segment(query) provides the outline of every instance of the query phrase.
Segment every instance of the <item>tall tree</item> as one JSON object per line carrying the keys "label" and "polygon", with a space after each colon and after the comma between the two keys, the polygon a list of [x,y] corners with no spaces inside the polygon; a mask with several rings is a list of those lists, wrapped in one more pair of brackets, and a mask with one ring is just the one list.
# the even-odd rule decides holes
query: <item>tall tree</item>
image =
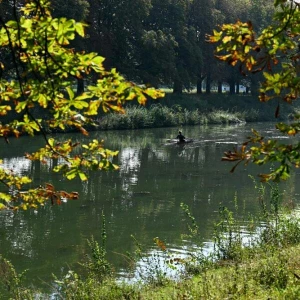
{"label": "tall tree", "polygon": [[206,34],[212,31],[216,24],[224,21],[224,17],[221,13],[221,11],[217,9],[215,1],[201,0],[195,0],[191,2],[189,13],[189,22],[195,29],[197,37],[197,42],[198,46],[201,50],[202,57],[201,61],[197,64],[197,93],[202,93],[202,83],[205,78],[206,80],[206,92],[209,93],[210,91],[211,80],[216,77],[216,75],[220,73],[218,66],[213,56],[213,49],[211,45],[206,42]]}
{"label": "tall tree", "polygon": [[[160,1],[156,0],[152,0],[152,8],[148,17],[145,22],[146,36],[148,32],[160,32],[160,37],[165,36],[164,40],[168,42],[167,50],[170,55],[169,59],[165,54],[163,63],[164,69],[163,75],[166,82],[173,82],[174,92],[182,92],[183,88],[190,88],[192,82],[195,81],[196,74],[196,67],[200,60],[201,54],[197,44],[196,33],[193,27],[188,24],[188,14],[190,2],[183,0],[166,0]],[[144,65],[144,61],[148,59],[148,64],[151,63],[145,54],[141,58],[142,65]],[[152,56],[152,63],[155,63],[156,58]]]}
{"label": "tall tree", "polygon": [[139,52],[139,56],[137,68],[137,74],[141,81],[146,84],[150,84],[157,87],[161,84],[162,85],[166,84],[171,86],[173,82],[173,77],[176,70],[176,49],[178,45],[173,35],[168,33],[165,33],[161,30],[151,30],[147,31],[145,30],[142,37],[141,42],[141,46]]}
{"label": "tall tree", "polygon": [[90,38],[87,45],[89,50],[96,51],[106,57],[105,66],[108,68],[115,67],[121,72],[130,77],[135,75],[135,69],[138,49],[143,32],[143,23],[148,14],[151,7],[151,0],[103,0],[99,1],[93,0],[89,0],[91,8],[90,10],[89,21],[91,26],[88,29],[88,34]]}
{"label": "tall tree", "polygon": [[83,22],[87,20],[90,9],[90,4],[88,0],[52,0],[51,8],[53,17],[64,17],[68,16],[68,18]]}
{"label": "tall tree", "polygon": [[[52,0],[51,8],[53,17],[62,17],[66,16],[77,21],[83,21],[87,20],[89,13],[90,3],[86,0]],[[83,51],[87,49],[86,44],[87,40],[83,37],[77,36],[75,40],[70,42],[71,46],[77,49],[77,51]],[[84,91],[85,82],[84,81],[83,76],[77,78],[77,93],[78,95]]]}

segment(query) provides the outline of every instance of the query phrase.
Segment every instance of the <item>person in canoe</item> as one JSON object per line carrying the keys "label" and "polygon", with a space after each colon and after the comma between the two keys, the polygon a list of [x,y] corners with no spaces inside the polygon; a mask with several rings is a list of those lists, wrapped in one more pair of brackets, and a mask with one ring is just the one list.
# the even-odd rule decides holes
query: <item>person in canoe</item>
{"label": "person in canoe", "polygon": [[179,131],[177,136],[176,139],[178,139],[178,142],[183,143],[187,142],[186,141],[184,136],[183,136],[181,131]]}

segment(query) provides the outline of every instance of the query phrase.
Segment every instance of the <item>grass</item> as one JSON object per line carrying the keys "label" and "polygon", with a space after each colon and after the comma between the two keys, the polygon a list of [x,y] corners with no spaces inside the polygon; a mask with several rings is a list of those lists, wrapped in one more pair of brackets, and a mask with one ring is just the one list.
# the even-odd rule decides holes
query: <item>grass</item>
{"label": "grass", "polygon": [[229,262],[224,262],[218,266],[214,266],[214,268],[206,270],[201,274],[192,278],[179,283],[174,284],[174,286],[152,292],[148,299],[158,299],[165,295],[173,295],[167,299],[265,299],[299,299],[300,291],[299,280],[295,274],[299,273],[299,262],[298,264],[300,246],[295,247],[290,247],[279,252],[272,253],[262,252],[255,253],[251,259],[244,259],[241,263]]}
{"label": "grass", "polygon": [[143,107],[131,104],[126,106],[126,114],[105,114],[98,117],[98,129],[104,130],[117,129],[138,129],[143,128],[166,127],[189,125],[218,124],[265,121],[280,121],[288,119],[299,111],[299,108],[286,103],[280,103],[279,117],[275,120],[275,113],[278,102],[261,103],[257,98],[249,95],[239,95],[217,94],[206,95],[186,94],[180,95],[170,94],[166,94],[165,98],[157,100],[149,100],[145,108]]}
{"label": "grass", "polygon": [[300,288],[298,275],[300,267],[299,258],[300,246],[296,246],[283,249],[279,252],[257,252],[250,258],[240,263],[230,262],[224,262],[217,264],[198,275],[177,282],[173,281],[167,282],[162,286],[144,285],[145,286],[117,284],[115,281],[108,281],[102,285],[93,280],[83,281],[73,276],[67,283],[68,288],[62,296],[63,299],[299,299],[300,293]]}
{"label": "grass", "polygon": [[109,114],[98,120],[99,125],[99,129],[105,130],[116,129],[139,129],[144,128],[167,127],[172,127],[180,125],[217,124],[239,123],[244,121],[243,114],[226,111],[214,111],[209,114],[202,113],[198,110],[190,111],[186,109],[174,108],[170,108],[157,104],[150,107],[151,108],[137,107],[131,107],[127,108],[126,113],[122,115],[118,114]]}
{"label": "grass", "polygon": [[[190,125],[225,124],[252,122],[275,121],[285,121],[293,118],[294,114],[299,114],[300,107],[290,104],[284,103],[280,103],[279,116],[275,119],[275,114],[279,102],[275,101],[264,103],[259,102],[258,98],[250,95],[234,95],[213,93],[209,95],[203,94],[185,94],[179,95],[167,93],[164,98],[158,100],[148,99],[146,106],[142,106],[132,103],[134,102],[125,105],[126,112],[124,114],[99,112],[98,116],[94,120],[95,125],[86,124],[85,128],[90,131],[97,130],[111,130],[134,129],[165,127],[176,127]],[[78,130],[75,128],[67,128],[63,131],[58,129],[54,132],[72,132]],[[44,123],[45,130],[51,132],[52,130]],[[35,114],[41,117],[40,113],[36,110]],[[42,117],[47,120],[47,115]]]}
{"label": "grass", "polygon": [[187,125],[222,124],[239,123],[245,122],[246,112],[238,112],[219,110],[213,110],[209,113],[200,111],[196,109],[192,111],[177,105],[171,108],[159,104],[153,104],[148,108],[131,106],[133,107],[127,107],[125,114],[108,114],[98,119],[98,129],[103,130],[109,130],[114,129],[118,130],[123,129],[139,129],[146,128],[167,127],[171,127]]}

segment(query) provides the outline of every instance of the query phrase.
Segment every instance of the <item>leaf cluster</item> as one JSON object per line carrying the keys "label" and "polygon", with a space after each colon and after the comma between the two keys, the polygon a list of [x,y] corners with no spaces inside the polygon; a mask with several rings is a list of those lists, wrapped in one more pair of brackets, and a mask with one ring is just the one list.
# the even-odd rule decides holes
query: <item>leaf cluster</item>
{"label": "leaf cluster", "polygon": [[[296,1],[278,0],[275,3],[276,12],[274,16],[273,23],[262,30],[261,34],[257,35],[253,28],[253,24],[249,21],[245,22],[238,21],[233,24],[223,24],[220,31],[214,30],[213,34],[208,37],[208,42],[217,44],[216,51],[218,59],[227,63],[232,66],[238,66],[241,73],[246,76],[248,74],[262,73],[264,77],[259,90],[260,94],[259,97],[260,101],[265,102],[277,98],[278,106],[275,112],[275,117],[278,117],[280,112],[280,100],[290,104],[299,98],[300,92],[300,83],[299,70],[300,53],[299,49],[300,37],[300,16],[299,3]],[[273,140],[265,141],[257,132],[253,131],[254,135],[247,140],[239,150],[230,151],[226,152],[223,160],[230,161],[245,162],[246,164],[251,161],[258,165],[262,165],[268,163],[274,163],[275,167],[269,174],[260,174],[263,181],[271,180],[288,179],[291,167],[299,167],[299,143],[289,145],[285,145]],[[296,116],[294,124],[289,124],[281,123],[277,124],[277,129],[286,134],[292,136],[298,133],[299,129],[299,119]]]}
{"label": "leaf cluster", "polygon": [[[157,98],[164,96],[162,92],[149,88],[144,88],[127,81],[114,69],[107,71],[103,66],[104,58],[93,52],[78,52],[70,45],[77,35],[84,37],[87,25],[72,19],[52,17],[50,9],[50,1],[44,0],[29,0],[15,15],[15,19],[5,22],[0,16],[0,51],[8,52],[14,65],[12,70],[3,60],[0,64],[0,136],[9,144],[9,137],[19,137],[25,134],[32,136],[42,134],[45,140],[45,147],[32,154],[25,154],[29,160],[40,160],[43,164],[52,159],[58,159],[59,164],[54,170],[61,173],[68,179],[72,179],[78,176],[82,180],[87,180],[87,173],[89,169],[96,170],[118,169],[111,161],[117,152],[104,149],[102,141],[95,140],[85,145],[79,145],[69,140],[60,143],[49,137],[46,132],[59,130],[63,131],[69,128],[75,128],[83,134],[88,135],[85,125],[95,123],[93,117],[98,115],[99,111],[108,112],[124,113],[123,103],[136,99],[141,105],[145,104],[148,97]],[[38,204],[42,204],[45,200],[64,197],[75,200],[74,194],[56,192],[48,186],[41,188],[36,188],[20,192],[24,185],[31,182],[29,178],[16,176],[15,174],[0,167],[1,176],[0,181],[4,186],[6,191],[2,193],[0,198],[1,204],[0,209],[11,207],[15,209],[20,208],[34,207]],[[75,94],[74,87],[79,80],[84,80],[88,83],[84,92]],[[18,11],[15,1],[12,9]],[[81,150],[74,153],[75,147]]]}

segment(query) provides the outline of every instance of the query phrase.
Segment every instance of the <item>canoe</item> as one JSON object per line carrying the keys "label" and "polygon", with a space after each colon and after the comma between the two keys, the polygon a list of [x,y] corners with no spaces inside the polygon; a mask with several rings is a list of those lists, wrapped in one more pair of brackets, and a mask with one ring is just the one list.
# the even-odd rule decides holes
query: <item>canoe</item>
{"label": "canoe", "polygon": [[185,141],[178,141],[177,139],[176,143],[179,144],[183,144],[192,143],[193,141],[193,139],[187,139],[189,138],[185,139]]}
{"label": "canoe", "polygon": [[166,141],[170,144],[174,144],[183,145],[189,143],[191,143],[195,140],[188,138],[186,138],[184,142],[183,140],[182,142],[177,139],[170,139]]}

